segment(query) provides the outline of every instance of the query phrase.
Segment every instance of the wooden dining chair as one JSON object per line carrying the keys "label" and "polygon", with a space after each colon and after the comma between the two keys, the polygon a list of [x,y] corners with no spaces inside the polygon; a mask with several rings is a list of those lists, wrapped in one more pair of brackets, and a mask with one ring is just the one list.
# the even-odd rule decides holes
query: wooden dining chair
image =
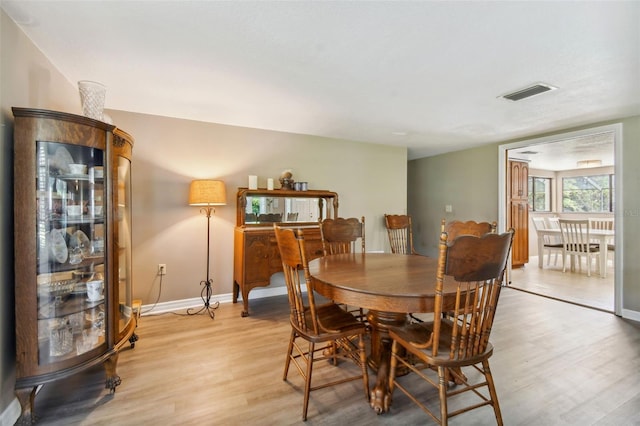
{"label": "wooden dining chair", "polygon": [[360,252],[365,252],[365,220],[364,216],[359,220],[356,218],[339,218],[333,219],[329,218],[325,219],[320,223],[320,227],[323,249],[325,255],[357,252],[358,240],[360,241],[359,248]]}
{"label": "wooden dining chair", "polygon": [[538,253],[538,256],[544,256],[545,250],[547,254],[547,265],[550,265],[551,255],[553,253],[555,254],[554,261],[554,265],[557,265],[558,254],[562,255],[563,251],[563,245],[561,239],[559,241],[555,238],[548,235],[542,235],[537,231],[547,229],[547,222],[544,217],[532,217],[532,222],[537,234],[538,239],[542,238],[543,242],[543,253]]}
{"label": "wooden dining chair", "polygon": [[[563,243],[563,272],[566,272],[566,260],[569,255],[571,264],[571,272],[575,271],[575,263],[577,260],[579,269],[581,272],[582,262],[582,257],[586,257],[587,269],[587,276],[591,275],[592,258],[600,256],[600,248],[598,243],[593,243],[590,238],[589,221],[586,219],[571,220],[573,219],[560,219],[559,222]],[[600,262],[597,263],[599,269]]]}
{"label": "wooden dining chair", "polygon": [[261,222],[281,222],[282,218],[282,215],[278,213],[268,213],[266,214],[260,214],[258,217],[258,221]]}
{"label": "wooden dining chair", "polygon": [[469,235],[480,236],[489,233],[497,233],[497,222],[484,222],[468,221],[464,222],[456,220],[448,222],[444,219],[441,220],[441,232],[446,232],[450,241],[461,235]]}
{"label": "wooden dining chair", "polygon": [[[503,423],[493,378],[489,365],[489,359],[494,351],[489,339],[514,232],[510,230],[502,234],[490,233],[482,236],[462,235],[452,241],[445,231],[440,237],[433,321],[406,325],[402,327],[390,327],[389,334],[393,341],[389,383],[391,394],[397,387],[439,424],[447,426],[450,417],[487,405],[492,405],[498,425]],[[439,412],[427,406],[434,395],[412,386],[405,386],[411,374],[406,379],[397,375],[399,367],[415,374],[437,390],[439,401]],[[468,378],[463,372],[462,367],[471,367],[482,375],[471,373]],[[455,410],[449,412],[449,399],[456,399]],[[443,293],[450,293],[455,291],[455,298],[444,298]],[[452,311],[452,315],[442,315]],[[458,398],[462,394],[470,395]]]}
{"label": "wooden dining chair", "polygon": [[[358,243],[360,240],[359,249],[361,253],[365,253],[365,219],[363,215],[360,221],[356,218],[341,218],[339,217],[335,219],[327,218],[320,223],[321,240],[325,256],[335,254],[352,253],[357,251]],[[344,309],[352,314],[362,321],[366,323],[366,316],[364,310],[359,307],[352,307],[345,305],[341,305]]]}
{"label": "wooden dining chair", "polygon": [[[350,381],[363,379],[365,398],[369,401],[369,385],[365,349],[366,326],[336,304],[332,302],[317,305],[312,276],[309,272],[303,231],[284,228],[274,224],[275,234],[281,258],[289,302],[291,331],[284,371],[283,380],[287,380],[289,368],[292,362],[305,381],[302,417],[303,421],[307,419],[310,392]],[[329,360],[336,366],[339,358],[345,358],[354,362],[359,368],[359,373],[355,375],[340,374],[340,378],[332,379],[327,378],[323,383],[312,386],[313,367],[318,361]],[[301,277],[300,270],[303,271],[304,283]],[[300,340],[306,341],[306,347]],[[306,283],[306,298],[304,292]]]}
{"label": "wooden dining chair", "polygon": [[411,215],[389,215],[385,214],[385,223],[392,253],[407,254],[417,254],[414,249],[413,245],[412,224]]}

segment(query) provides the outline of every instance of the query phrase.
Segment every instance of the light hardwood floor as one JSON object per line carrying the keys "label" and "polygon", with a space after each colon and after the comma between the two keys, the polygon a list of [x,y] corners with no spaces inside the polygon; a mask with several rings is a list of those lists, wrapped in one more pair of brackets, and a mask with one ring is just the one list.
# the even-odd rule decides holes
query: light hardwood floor
{"label": "light hardwood floor", "polygon": [[[104,372],[98,368],[44,386],[36,398],[36,409],[41,425],[301,425],[302,379],[292,370],[288,383],[281,379],[290,329],[286,296],[251,300],[251,317],[241,318],[242,304],[223,304],[216,312],[215,321],[206,316],[180,316],[173,314],[143,316],[137,331],[140,338],[134,349],[124,350],[120,355],[118,370],[123,382],[112,396],[104,387]],[[491,340],[496,348],[491,362],[505,425],[639,425],[640,418],[640,325],[603,312],[536,296],[505,287],[499,305]],[[352,382],[311,393],[307,425],[407,425],[430,424],[428,417],[399,392],[395,393],[391,412],[377,416],[362,396],[361,382]],[[495,425],[492,409],[485,407],[454,418],[451,425]],[[329,365],[321,371],[335,372],[351,366],[343,362],[338,369]]]}
{"label": "light hardwood floor", "polygon": [[562,260],[559,258],[556,264],[552,255],[550,264],[547,264],[547,256],[544,257],[543,269],[538,268],[538,257],[533,255],[524,267],[512,270],[511,287],[554,298],[614,313],[614,272],[613,262],[608,262],[607,277],[602,279],[598,272],[592,272],[591,277],[587,276],[586,267],[583,262],[582,272],[578,268],[572,273],[568,267],[566,272],[562,271]]}

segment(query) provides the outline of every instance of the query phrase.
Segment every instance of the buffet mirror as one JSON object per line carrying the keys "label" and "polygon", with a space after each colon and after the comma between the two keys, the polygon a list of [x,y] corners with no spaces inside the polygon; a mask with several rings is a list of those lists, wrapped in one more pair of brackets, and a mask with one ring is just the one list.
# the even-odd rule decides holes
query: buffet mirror
{"label": "buffet mirror", "polygon": [[275,190],[238,188],[237,197],[237,226],[271,226],[275,223],[307,224],[319,222],[326,218],[333,218],[338,216],[338,197],[336,192],[320,190],[299,191],[279,189]]}

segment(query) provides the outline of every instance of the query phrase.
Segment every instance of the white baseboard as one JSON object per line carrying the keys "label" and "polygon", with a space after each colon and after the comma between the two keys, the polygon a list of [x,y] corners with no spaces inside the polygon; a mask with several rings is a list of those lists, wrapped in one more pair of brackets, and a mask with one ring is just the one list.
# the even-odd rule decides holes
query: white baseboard
{"label": "white baseboard", "polygon": [[640,312],[626,309],[622,309],[622,316],[623,318],[632,320],[640,322]]}
{"label": "white baseboard", "polygon": [[0,415],[0,426],[13,426],[18,420],[21,414],[21,406],[17,398],[14,398],[8,406]]}
{"label": "white baseboard", "polygon": [[[195,298],[185,299],[159,303],[154,305],[143,305],[141,309],[141,316],[150,315],[183,310],[190,308],[196,308],[203,305],[203,300],[199,297]],[[267,288],[259,288],[251,291],[251,299],[257,299],[287,294],[286,293],[286,287],[282,286]],[[232,303],[233,299],[232,293],[225,294],[217,294],[212,296],[210,304],[211,303],[219,302],[221,304],[228,303]],[[237,300],[241,304],[241,295]]]}

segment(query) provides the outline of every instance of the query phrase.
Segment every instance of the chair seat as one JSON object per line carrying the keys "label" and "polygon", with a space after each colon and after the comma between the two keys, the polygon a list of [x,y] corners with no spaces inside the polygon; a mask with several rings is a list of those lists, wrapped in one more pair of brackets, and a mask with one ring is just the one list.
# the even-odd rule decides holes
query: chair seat
{"label": "chair seat", "polygon": [[[365,330],[365,324],[353,315],[334,303],[328,303],[316,307],[317,320],[321,328],[318,335],[308,333],[302,330],[297,330],[308,338],[316,342],[335,340],[337,338],[343,337],[342,334],[346,336],[357,334],[358,330]],[[310,310],[305,310],[305,320],[308,331],[313,329],[313,322]],[[292,323],[294,328],[298,329],[297,324]]]}
{"label": "chair seat", "polygon": [[414,323],[401,327],[394,327],[390,328],[389,333],[392,339],[397,341],[409,351],[420,358],[424,363],[435,367],[439,366],[451,368],[474,365],[491,356],[493,351],[493,346],[489,342],[484,352],[472,357],[466,357],[462,359],[450,358],[448,348],[452,338],[453,326],[451,319],[442,319],[441,324],[439,346],[442,349],[437,356],[432,356],[431,351],[431,345],[425,348],[420,348],[417,346],[427,344],[431,338],[433,331],[433,322]]}
{"label": "chair seat", "polygon": [[563,248],[564,245],[562,243],[558,243],[556,244],[544,244],[543,246],[546,248]]}

